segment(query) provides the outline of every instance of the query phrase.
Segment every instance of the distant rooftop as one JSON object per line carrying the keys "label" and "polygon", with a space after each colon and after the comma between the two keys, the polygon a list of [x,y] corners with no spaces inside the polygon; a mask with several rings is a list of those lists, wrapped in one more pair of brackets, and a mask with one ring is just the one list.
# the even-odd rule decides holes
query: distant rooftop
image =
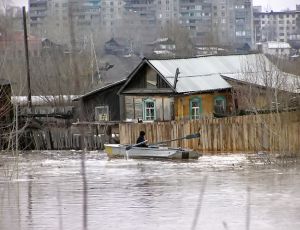
{"label": "distant rooftop", "polygon": [[291,47],[289,43],[285,42],[270,41],[265,43],[267,44],[267,45],[269,49],[290,49]]}

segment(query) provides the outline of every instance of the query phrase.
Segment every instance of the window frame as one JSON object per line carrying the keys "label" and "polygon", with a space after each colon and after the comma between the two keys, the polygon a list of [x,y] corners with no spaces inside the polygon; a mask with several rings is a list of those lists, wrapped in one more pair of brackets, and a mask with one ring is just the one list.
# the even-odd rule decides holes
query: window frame
{"label": "window frame", "polygon": [[226,105],[227,107],[226,103],[227,105],[226,97],[224,96],[218,95],[220,96],[215,96],[214,99],[214,112],[218,112],[220,111],[216,111],[217,106],[216,102],[218,101],[216,100],[221,100],[223,104],[223,111],[225,114],[226,110]]}
{"label": "window frame", "polygon": [[[143,100],[143,120],[146,121],[152,121],[156,120],[156,103],[155,99],[152,99],[148,98]],[[148,109],[151,110],[153,110],[153,116],[149,116],[147,115],[147,111]],[[149,107],[150,108],[147,108],[147,103],[153,103],[153,108]]]}
{"label": "window frame", "polygon": [[[95,106],[94,117],[95,121],[110,121],[110,115],[109,106],[107,105],[104,105],[100,106]],[[100,117],[100,112],[97,112],[97,109],[102,110],[100,109],[105,109],[107,113],[105,114],[107,114],[107,118],[105,119],[99,119]],[[104,114],[106,113],[101,113]]]}
{"label": "window frame", "polygon": [[[201,97],[192,97],[191,99],[190,97],[189,104],[189,112],[190,112],[189,114],[190,120],[196,120],[201,118],[202,110],[202,101]],[[197,107],[193,107],[192,108],[192,104],[193,102],[197,102],[199,106]],[[193,111],[196,111],[195,115],[194,113],[193,115]],[[197,113],[197,109],[198,108],[198,115]]]}

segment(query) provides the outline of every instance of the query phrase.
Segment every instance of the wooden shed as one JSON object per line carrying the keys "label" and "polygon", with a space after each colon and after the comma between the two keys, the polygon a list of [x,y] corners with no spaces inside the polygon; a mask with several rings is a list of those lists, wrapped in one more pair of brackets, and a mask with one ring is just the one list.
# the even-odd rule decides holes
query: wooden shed
{"label": "wooden shed", "polygon": [[108,85],[102,87],[96,90],[90,92],[73,100],[79,101],[79,106],[77,110],[78,118],[81,121],[87,121],[91,122],[96,121],[100,122],[113,121],[120,121],[123,108],[124,104],[123,96],[120,97],[117,93],[120,89],[126,80],[124,79]]}

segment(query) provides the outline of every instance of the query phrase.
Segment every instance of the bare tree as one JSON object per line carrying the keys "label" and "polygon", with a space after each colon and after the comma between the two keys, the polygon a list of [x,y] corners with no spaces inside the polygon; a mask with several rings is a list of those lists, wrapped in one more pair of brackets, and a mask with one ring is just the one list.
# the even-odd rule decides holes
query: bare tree
{"label": "bare tree", "polygon": [[162,35],[171,39],[175,41],[176,49],[176,56],[181,57],[189,57],[194,56],[194,45],[190,37],[189,31],[185,28],[179,24],[175,24],[169,25],[167,25],[162,31]]}
{"label": "bare tree", "polygon": [[[287,112],[299,110],[300,103],[299,91],[300,77],[280,71],[278,67],[279,63],[276,65],[269,61],[265,55],[256,55],[255,59],[253,55],[244,61],[243,66],[243,72],[238,78],[243,82],[247,82],[247,85],[239,82],[234,84],[234,94],[233,99],[240,111],[246,111],[246,113],[257,114],[268,113],[273,118],[270,120],[263,120],[261,121],[264,126],[266,132],[275,138],[278,143],[280,156],[289,156],[296,153],[290,152],[289,145],[281,134],[282,125],[294,122],[293,116],[288,113],[283,114],[282,112]],[[261,140],[259,144],[263,149],[265,144],[265,140]]]}

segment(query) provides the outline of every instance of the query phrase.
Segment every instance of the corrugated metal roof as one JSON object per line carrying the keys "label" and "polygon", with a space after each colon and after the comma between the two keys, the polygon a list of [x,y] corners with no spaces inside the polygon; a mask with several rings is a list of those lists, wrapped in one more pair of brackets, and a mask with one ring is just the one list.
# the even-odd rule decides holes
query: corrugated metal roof
{"label": "corrugated metal roof", "polygon": [[176,88],[176,92],[180,93],[189,92],[194,92],[221,89],[231,88],[231,85],[224,80],[221,75],[261,71],[262,65],[264,70],[268,71],[273,67],[264,55],[256,54],[250,55],[241,55],[219,56],[213,56],[181,59],[159,60],[149,60],[150,64],[154,66],[168,81],[174,87],[174,77],[175,79],[176,68],[179,68],[180,73],[178,78],[178,82]]}
{"label": "corrugated metal roof", "polygon": [[[262,54],[252,54],[248,55],[213,56],[182,59],[158,60],[149,60],[150,64],[154,66],[168,81],[174,87],[174,80],[177,67],[180,71],[176,88],[177,93],[207,91],[211,90],[231,88],[231,86],[227,81],[222,78],[222,76],[227,76],[239,80],[265,86],[264,83],[268,77],[272,73],[276,76],[280,75],[284,77],[288,77],[292,82],[295,79],[289,77],[292,76],[282,72],[274,65]],[[274,79],[268,79],[268,81],[274,81]],[[280,88],[285,88],[281,86]]]}
{"label": "corrugated metal roof", "polygon": [[[212,75],[207,75],[188,77],[190,76],[183,77],[179,77],[178,80],[176,87],[176,91],[179,93],[196,92],[207,91],[232,88],[231,87],[231,85],[224,80],[219,74],[216,74]],[[171,85],[175,84],[174,83],[174,77],[166,77],[166,78]]]}
{"label": "corrugated metal roof", "polygon": [[298,76],[282,72],[279,73],[275,71],[274,72],[264,73],[263,72],[257,73],[252,73],[242,74],[238,73],[234,74],[226,74],[222,75],[222,76],[236,80],[250,83],[266,87],[275,88],[286,91],[295,93],[299,93],[300,79],[300,77]]}

